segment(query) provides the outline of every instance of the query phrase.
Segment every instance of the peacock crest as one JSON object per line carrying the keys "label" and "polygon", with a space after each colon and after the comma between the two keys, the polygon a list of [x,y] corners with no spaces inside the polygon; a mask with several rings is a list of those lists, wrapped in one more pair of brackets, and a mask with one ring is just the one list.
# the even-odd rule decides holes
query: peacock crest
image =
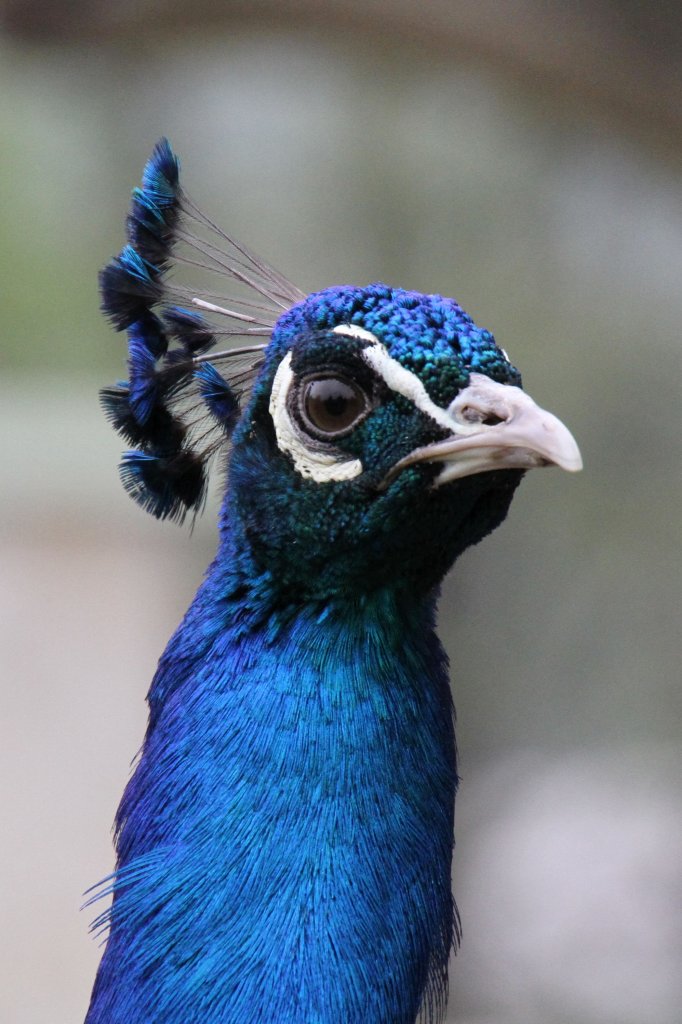
{"label": "peacock crest", "polygon": [[[179,184],[179,161],[165,138],[158,142],[143,172],[141,187],[134,189],[127,224],[128,243],[100,274],[102,307],[116,329],[128,334],[128,380],[103,389],[100,397],[105,414],[118,433],[135,448],[124,453],[119,469],[123,485],[136,502],[156,517],[181,522],[187,514],[200,512],[206,494],[208,462],[225,444],[240,414],[240,403],[262,365],[265,345],[256,339],[269,337],[279,315],[306,296],[284,277],[204,216]],[[172,263],[230,279],[245,294],[226,297],[212,292],[197,292],[168,279]],[[233,338],[242,338],[243,345],[216,351],[216,347]],[[229,365],[229,372],[222,374],[216,365]]]}

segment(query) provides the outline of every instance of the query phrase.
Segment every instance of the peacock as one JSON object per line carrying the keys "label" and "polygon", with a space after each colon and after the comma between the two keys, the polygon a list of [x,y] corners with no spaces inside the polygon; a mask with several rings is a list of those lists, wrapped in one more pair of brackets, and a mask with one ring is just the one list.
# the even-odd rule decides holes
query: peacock
{"label": "peacock", "polygon": [[[128,338],[128,379],[101,391],[104,413],[130,446],[119,467],[123,485],[136,502],[159,519],[190,520],[202,510],[212,461],[226,469],[217,553],[185,617],[160,659],[148,696],[149,718],[144,742],[115,819],[116,869],[90,896],[112,895],[111,905],[93,923],[106,941],[85,1024],[414,1024],[416,1019],[441,1020],[446,1003],[448,957],[461,932],[450,885],[457,761],[447,658],[434,630],[439,585],[457,557],[501,524],[526,469],[553,464],[575,472],[581,465],[577,444],[563,424],[528,398],[506,353],[452,299],[381,284],[335,286],[307,295],[207,218],[180,185],[178,160],[167,140],[159,141],[132,196],[125,248],[99,275],[104,312]],[[219,291],[193,289],[174,275],[199,267]]]}

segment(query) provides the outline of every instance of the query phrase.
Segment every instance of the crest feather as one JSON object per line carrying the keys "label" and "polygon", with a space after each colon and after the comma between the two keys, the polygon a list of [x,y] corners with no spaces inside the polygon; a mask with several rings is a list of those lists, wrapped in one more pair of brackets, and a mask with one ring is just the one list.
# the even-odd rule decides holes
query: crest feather
{"label": "crest feather", "polygon": [[[126,222],[128,244],[99,274],[102,308],[117,330],[128,332],[128,381],[103,389],[100,396],[104,413],[112,425],[137,450],[124,453],[120,471],[125,489],[141,506],[159,518],[178,521],[200,510],[205,496],[208,460],[223,447],[239,417],[241,397],[248,392],[262,363],[265,342],[213,351],[222,337],[268,338],[280,313],[305,298],[304,293],[239,242],[223,232],[198,209],[180,186],[179,163],[167,139],[159,140],[143,172],[141,187],[133,189],[131,209]],[[169,282],[166,276],[171,267],[188,267],[227,278],[246,294],[227,297]],[[218,361],[224,370],[224,376],[214,366]]]}

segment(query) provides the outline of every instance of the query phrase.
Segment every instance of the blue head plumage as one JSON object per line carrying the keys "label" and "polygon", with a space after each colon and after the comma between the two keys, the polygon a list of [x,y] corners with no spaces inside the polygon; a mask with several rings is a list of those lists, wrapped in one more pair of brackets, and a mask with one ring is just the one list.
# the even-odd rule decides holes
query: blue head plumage
{"label": "blue head plumage", "polygon": [[[487,331],[480,330],[455,301],[375,284],[365,288],[335,287],[311,295],[278,318],[249,404],[234,435],[226,514],[249,523],[252,550],[283,587],[322,598],[329,593],[357,595],[385,583],[428,591],[440,579],[458,553],[486,533],[503,518],[520,475],[519,471],[492,472],[458,481],[457,489],[432,487],[442,469],[435,461],[412,465],[391,480],[392,469],[413,452],[451,436],[454,422],[446,410],[468,386],[472,373],[486,373],[489,380],[517,386],[521,378]],[[347,403],[351,420],[344,429],[317,430],[305,408],[314,387],[357,389],[354,396],[335,400]],[[359,403],[358,415],[352,419],[353,403]]]}
{"label": "blue head plumage", "polygon": [[[157,147],[133,198],[126,247],[101,275],[104,310],[129,337],[129,381],[102,392],[104,409],[115,427],[136,449],[124,455],[120,474],[129,493],[159,519],[197,512],[204,496],[207,459],[229,448],[228,486],[220,516],[220,547],[197,596],[159,663],[149,696],[150,721],[142,753],[119,810],[112,908],[97,920],[109,933],[86,1024],[246,1024],[413,1024],[419,1012],[436,1020],[445,1006],[448,955],[459,929],[450,887],[456,766],[453,719],[445,656],[433,630],[438,583],[459,553],[501,523],[524,469],[553,462],[575,470],[580,460],[568,431],[522,392],[519,374],[496,343],[451,299],[388,287],[333,287],[307,296],[205,218],[180,188],[177,161],[165,140]],[[187,265],[202,263],[247,291],[247,297],[218,301],[165,281],[171,262],[182,261],[182,246],[192,249]],[[214,345],[223,336],[242,335],[248,343],[221,351]]]}

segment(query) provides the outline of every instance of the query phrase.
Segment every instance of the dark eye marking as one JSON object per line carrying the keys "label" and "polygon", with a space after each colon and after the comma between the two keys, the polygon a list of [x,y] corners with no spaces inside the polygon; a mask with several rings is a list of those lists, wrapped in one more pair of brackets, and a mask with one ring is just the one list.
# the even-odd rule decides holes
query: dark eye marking
{"label": "dark eye marking", "polygon": [[298,414],[299,422],[306,432],[321,440],[333,440],[347,434],[366,417],[373,407],[372,398],[360,384],[338,371],[327,372],[306,376],[298,383]]}

